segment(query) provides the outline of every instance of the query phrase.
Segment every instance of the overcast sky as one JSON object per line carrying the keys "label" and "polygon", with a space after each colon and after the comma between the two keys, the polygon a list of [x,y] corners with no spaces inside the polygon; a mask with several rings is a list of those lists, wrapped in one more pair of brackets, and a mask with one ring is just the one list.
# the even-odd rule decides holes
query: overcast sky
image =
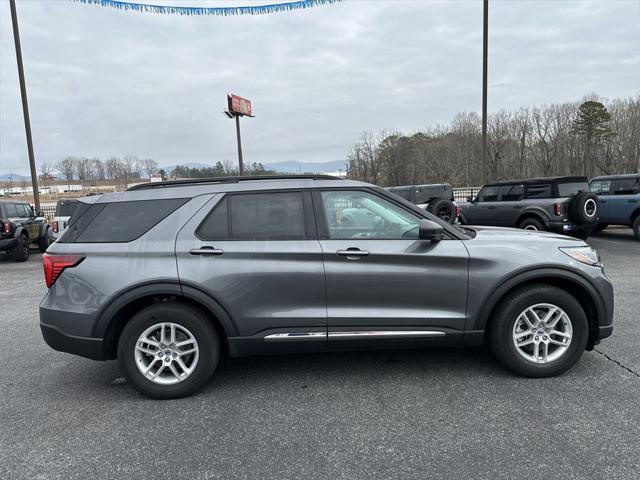
{"label": "overcast sky", "polygon": [[[242,120],[243,146],[247,162],[324,161],[345,159],[351,145],[363,130],[395,129],[410,132],[438,123],[448,123],[457,111],[481,111],[482,1],[352,1],[278,14],[227,17],[162,15],[128,12],[62,0],[18,0],[18,10],[32,124],[36,162],[57,161],[68,155],[106,158],[128,154],[157,159],[161,165],[191,162],[211,163],[236,157],[234,124],[222,114],[229,91],[252,99],[256,118]],[[521,106],[576,100],[591,92],[610,98],[634,96],[640,92],[640,1],[490,1],[490,35],[489,110],[516,109]],[[8,0],[0,0],[0,174],[29,172]],[[138,1],[159,4],[203,5],[206,1]],[[259,4],[272,2],[224,0],[215,5]]]}

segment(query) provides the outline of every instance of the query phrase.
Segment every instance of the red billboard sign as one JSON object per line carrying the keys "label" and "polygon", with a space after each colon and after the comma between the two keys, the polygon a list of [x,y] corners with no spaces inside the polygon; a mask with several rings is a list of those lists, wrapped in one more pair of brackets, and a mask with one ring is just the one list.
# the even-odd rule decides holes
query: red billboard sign
{"label": "red billboard sign", "polygon": [[251,101],[242,97],[232,94],[228,94],[228,108],[231,113],[238,115],[248,116],[252,116],[252,108]]}

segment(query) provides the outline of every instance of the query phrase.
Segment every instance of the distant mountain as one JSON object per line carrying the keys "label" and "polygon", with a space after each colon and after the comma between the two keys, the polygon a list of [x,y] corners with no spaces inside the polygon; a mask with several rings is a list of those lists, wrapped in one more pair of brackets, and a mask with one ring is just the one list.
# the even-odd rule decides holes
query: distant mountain
{"label": "distant mountain", "polygon": [[345,172],[348,163],[344,160],[338,160],[340,161],[316,162],[308,162],[290,161],[264,164],[265,168],[270,170],[274,170],[281,173],[299,174],[304,173],[334,173],[341,170]]}
{"label": "distant mountain", "polygon": [[[318,162],[309,162],[289,161],[264,164],[265,169],[273,170],[279,173],[293,174],[310,173],[338,173],[339,171],[346,172],[347,162],[343,160],[338,161]],[[193,168],[214,167],[215,162],[210,164],[192,162],[189,162],[178,165]],[[170,176],[177,165],[160,166]],[[234,161],[233,166],[237,166]]]}
{"label": "distant mountain", "polygon": [[2,174],[4,175],[0,175],[0,181],[5,182],[10,182],[8,181],[17,182],[26,181],[30,181],[31,177],[29,176],[24,176],[16,174]]}

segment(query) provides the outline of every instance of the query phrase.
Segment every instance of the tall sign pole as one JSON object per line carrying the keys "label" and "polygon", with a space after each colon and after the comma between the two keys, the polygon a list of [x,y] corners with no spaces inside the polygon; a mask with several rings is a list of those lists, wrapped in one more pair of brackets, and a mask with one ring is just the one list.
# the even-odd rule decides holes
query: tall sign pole
{"label": "tall sign pole", "polygon": [[481,177],[481,183],[484,184],[487,180],[487,81],[488,59],[488,0],[483,0],[483,63],[482,96],[482,144]]}
{"label": "tall sign pole", "polygon": [[10,6],[14,39],[19,78],[25,127],[30,168],[35,207],[36,211],[40,211],[40,201],[38,187],[38,182],[33,147],[27,97],[22,55],[18,25],[15,0],[10,0]]}
{"label": "tall sign pole", "polygon": [[240,176],[244,175],[244,170],[240,129],[240,117],[244,116],[253,117],[252,112],[252,106],[251,101],[233,94],[228,94],[228,109],[224,113],[230,118],[235,118],[237,142],[239,169],[239,174]]}
{"label": "tall sign pole", "polygon": [[235,115],[236,130],[237,138],[238,161],[239,163],[239,175],[242,176],[244,175],[243,159],[242,152],[241,140],[240,127],[240,115]]}

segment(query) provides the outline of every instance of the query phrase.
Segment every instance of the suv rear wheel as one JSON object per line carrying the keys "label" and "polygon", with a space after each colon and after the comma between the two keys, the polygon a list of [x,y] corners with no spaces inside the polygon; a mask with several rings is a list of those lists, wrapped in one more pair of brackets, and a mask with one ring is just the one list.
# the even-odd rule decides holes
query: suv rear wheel
{"label": "suv rear wheel", "polygon": [[120,366],[128,382],[140,392],[151,398],[164,399],[178,398],[189,395],[206,385],[216,369],[220,355],[220,339],[215,329],[207,317],[199,310],[188,305],[179,303],[159,303],[143,309],[130,320],[122,331],[118,345],[118,358]]}
{"label": "suv rear wheel", "polygon": [[23,262],[28,260],[29,256],[29,243],[28,238],[24,235],[20,235],[16,244],[13,249],[12,254],[13,258],[15,262]]}
{"label": "suv rear wheel", "polygon": [[508,295],[499,306],[488,330],[488,340],[490,348],[497,359],[506,367],[519,374],[530,377],[547,377],[557,375],[567,370],[576,363],[584,350],[588,339],[588,323],[585,313],[576,299],[564,290],[544,285],[533,285]]}
{"label": "suv rear wheel", "polygon": [[542,231],[546,230],[545,226],[542,221],[536,218],[531,217],[525,219],[519,224],[519,228],[526,230]]}

